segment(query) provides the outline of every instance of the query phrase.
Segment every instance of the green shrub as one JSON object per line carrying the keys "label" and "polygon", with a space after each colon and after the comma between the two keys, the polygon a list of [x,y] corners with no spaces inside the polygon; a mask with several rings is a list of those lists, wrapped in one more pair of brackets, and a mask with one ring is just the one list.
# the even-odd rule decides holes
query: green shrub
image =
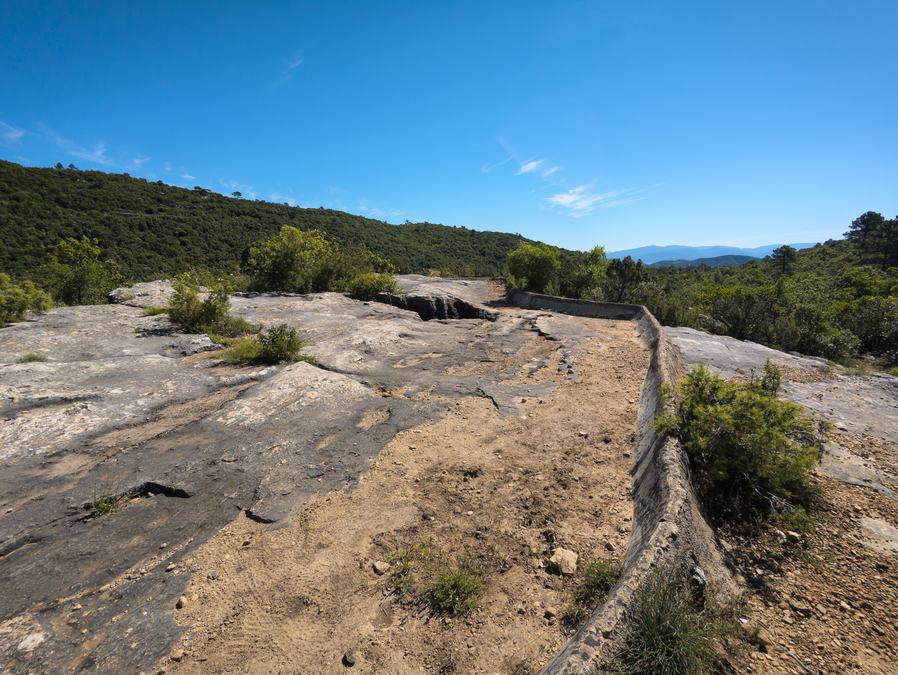
{"label": "green shrub", "polygon": [[173,284],[174,292],[167,308],[170,319],[188,333],[205,333],[216,336],[233,337],[248,333],[255,332],[256,328],[244,320],[230,315],[230,305],[227,286],[222,282],[213,287],[204,300],[200,300],[198,286],[189,275],[180,275]]}
{"label": "green shrub", "polygon": [[815,528],[815,520],[813,516],[809,514],[805,508],[801,506],[795,506],[785,511],[777,516],[776,521],[780,527],[786,530],[790,530],[802,533],[811,533]]}
{"label": "green shrub", "polygon": [[107,295],[122,281],[123,276],[117,262],[102,258],[102,252],[98,240],[83,236],[79,239],[72,237],[60,241],[45,271],[46,284],[56,300],[68,305],[101,304],[107,302]]}
{"label": "green shrub", "polygon": [[272,363],[295,360],[304,343],[299,337],[296,331],[286,325],[280,325],[271,328],[265,333],[258,336],[260,347],[259,359],[265,362]]}
{"label": "green shrub", "polygon": [[367,272],[355,276],[350,282],[347,289],[347,294],[352,298],[359,300],[374,300],[380,292],[393,293],[397,293],[399,289],[398,285],[392,275],[385,273],[371,272]]}
{"label": "green shrub", "polygon": [[168,313],[169,308],[164,306],[151,306],[145,307],[142,311],[142,316],[148,317],[160,315]]}
{"label": "green shrub", "polygon": [[522,241],[508,254],[507,263],[512,282],[526,290],[541,293],[548,290],[561,266],[559,249],[543,244],[526,242]]}
{"label": "green shrub", "polygon": [[277,234],[256,242],[250,247],[248,265],[252,277],[251,286],[257,290],[304,293],[328,290],[330,280],[333,275],[333,267],[330,263],[336,249],[326,238],[324,233],[318,230],[304,231],[292,226],[284,225]]}
{"label": "green shrub", "polygon": [[221,352],[215,353],[217,359],[233,364],[248,363],[257,363],[272,364],[287,361],[304,360],[308,362],[315,362],[312,358],[301,355],[300,350],[305,345],[295,330],[285,325],[279,325],[258,336],[244,337],[228,341],[228,348]]}
{"label": "green shrub", "polygon": [[50,296],[30,281],[16,282],[7,274],[0,272],[0,327],[13,322],[20,321],[25,318],[27,312],[43,312],[49,309],[52,305]]}
{"label": "green shrub", "polygon": [[44,355],[39,353],[33,352],[28,352],[23,354],[16,359],[16,363],[21,364],[37,362],[46,362],[48,358]]}
{"label": "green shrub", "polygon": [[702,366],[696,367],[678,383],[674,391],[666,391],[672,409],[657,422],[659,432],[676,435],[689,458],[694,484],[712,518],[749,521],[797,503],[807,506],[815,493],[808,475],[819,459],[825,428],[815,423],[798,405],[777,399],[780,375],[776,367],[768,363],[763,377],[746,383],[729,382]]}
{"label": "green shrub", "polygon": [[430,592],[431,605],[435,611],[450,613],[454,615],[467,614],[473,611],[476,607],[482,588],[481,582],[475,569],[469,562],[456,567],[445,569],[438,575]]}
{"label": "green shrub", "polygon": [[591,612],[602,602],[617,580],[619,573],[618,568],[609,560],[594,560],[583,566],[578,584],[574,591],[571,604],[564,616],[564,622],[571,626],[576,626],[588,617]]}
{"label": "green shrub", "polygon": [[686,584],[676,577],[672,580],[656,575],[649,578],[637,592],[633,608],[626,620],[623,637],[610,665],[611,672],[632,675],[666,674],[681,675],[714,672],[717,659],[714,640],[725,632],[720,619],[711,608],[699,608]]}

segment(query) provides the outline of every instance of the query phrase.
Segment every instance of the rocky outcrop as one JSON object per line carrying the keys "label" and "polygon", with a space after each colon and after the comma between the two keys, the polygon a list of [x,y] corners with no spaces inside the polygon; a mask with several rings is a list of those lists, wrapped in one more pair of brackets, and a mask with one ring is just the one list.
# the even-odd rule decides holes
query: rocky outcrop
{"label": "rocky outcrop", "polygon": [[483,304],[490,295],[490,280],[444,280],[416,275],[405,275],[399,278],[400,291],[396,293],[380,293],[378,299],[382,302],[417,313],[425,321],[436,319],[484,319],[495,322],[498,314]]}
{"label": "rocky outcrop", "polygon": [[580,628],[567,645],[545,668],[545,673],[579,673],[594,672],[599,664],[607,657],[635,595],[642,582],[655,572],[685,571],[688,575],[699,574],[725,593],[734,591],[736,587],[714,535],[702,516],[689,477],[685,458],[676,439],[656,434],[653,421],[663,408],[661,390],[662,384],[673,382],[683,369],[678,350],[670,342],[661,326],[648,310],[641,306],[573,300],[517,291],[508,294],[508,301],[519,306],[582,316],[635,320],[652,351],[651,361],[640,399],[633,484],[634,512],[633,527],[619,580],[607,599]]}

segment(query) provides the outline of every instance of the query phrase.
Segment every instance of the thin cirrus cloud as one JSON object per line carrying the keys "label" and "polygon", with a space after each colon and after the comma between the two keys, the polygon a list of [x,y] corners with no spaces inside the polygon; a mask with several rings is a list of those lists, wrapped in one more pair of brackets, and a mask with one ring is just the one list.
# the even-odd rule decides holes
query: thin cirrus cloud
{"label": "thin cirrus cloud", "polygon": [[547,178],[561,170],[559,166],[552,166],[541,173],[542,178]]}
{"label": "thin cirrus cloud", "polygon": [[543,159],[534,159],[528,161],[521,165],[517,173],[519,175],[527,174],[536,171],[544,164],[545,160]]}
{"label": "thin cirrus cloud", "polygon": [[27,132],[23,129],[16,128],[0,120],[0,136],[2,136],[3,140],[11,144],[18,144]]}
{"label": "thin cirrus cloud", "polygon": [[42,135],[56,145],[66,153],[71,156],[84,161],[95,164],[108,167],[114,165],[114,161],[107,155],[107,148],[105,142],[97,140],[92,149],[83,147],[71,140],[63,137],[47,128],[42,128]]}
{"label": "thin cirrus cloud", "polygon": [[272,85],[273,89],[279,87],[287,83],[292,77],[294,73],[304,62],[304,58],[297,55],[285,61],[280,71],[277,75]]}
{"label": "thin cirrus cloud", "polygon": [[592,185],[586,184],[549,196],[546,200],[550,205],[562,208],[568,211],[569,215],[573,217],[582,217],[594,211],[598,208],[608,208],[625,205],[638,200],[638,190],[633,188],[613,190],[602,193],[594,192]]}

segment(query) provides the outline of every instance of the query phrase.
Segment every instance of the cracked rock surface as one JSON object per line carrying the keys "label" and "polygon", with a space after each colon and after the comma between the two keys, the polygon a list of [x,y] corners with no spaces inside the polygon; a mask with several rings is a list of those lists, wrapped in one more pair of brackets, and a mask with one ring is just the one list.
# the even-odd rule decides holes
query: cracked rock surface
{"label": "cracked rock surface", "polygon": [[[520,399],[548,394],[552,386],[526,384],[507,360],[539,337],[536,325],[540,312],[488,308],[496,293],[487,281],[446,282],[410,276],[399,281],[410,297],[442,297],[447,305],[477,307],[495,316],[465,320],[423,320],[421,314],[383,303],[354,301],[338,294],[233,296],[232,313],[264,326],[286,323],[300,330],[319,366],[302,363],[261,367],[224,366],[204,351],[217,347],[205,336],[180,334],[164,315],[144,317],[141,307],[165,305],[172,290],[168,282],[151,282],[112,293],[122,304],[57,308],[0,332],[0,670],[60,671],[96,668],[110,673],[150,668],[171,647],[179,632],[171,614],[189,576],[167,572],[242,512],[261,523],[286,526],[292,509],[314,495],[354,486],[381,449],[400,431],[442,419],[453,402],[463,397],[489,397],[502,415],[517,415]],[[586,337],[580,329],[558,334],[564,348],[573,349]],[[44,362],[15,363],[27,351],[44,355]],[[108,499],[115,507],[104,515],[90,506]],[[535,357],[530,372],[545,364]]]}

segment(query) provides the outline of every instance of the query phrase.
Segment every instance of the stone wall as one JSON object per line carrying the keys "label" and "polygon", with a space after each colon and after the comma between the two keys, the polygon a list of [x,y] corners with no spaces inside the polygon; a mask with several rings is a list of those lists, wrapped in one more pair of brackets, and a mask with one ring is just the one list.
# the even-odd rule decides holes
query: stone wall
{"label": "stone wall", "polygon": [[724,562],[718,542],[701,514],[689,477],[685,458],[676,439],[655,434],[654,422],[664,405],[661,394],[662,384],[674,382],[683,371],[681,356],[653,315],[643,306],[560,298],[514,290],[508,294],[506,301],[517,306],[589,317],[635,321],[651,352],[651,361],[642,390],[638,415],[635,463],[632,469],[634,513],[632,530],[619,581],[606,600],[580,628],[565,647],[545,668],[545,673],[571,673],[592,672],[609,654],[625,615],[641,583],[655,571],[670,572],[677,570],[702,575],[712,587],[726,594],[735,592],[736,584]]}

